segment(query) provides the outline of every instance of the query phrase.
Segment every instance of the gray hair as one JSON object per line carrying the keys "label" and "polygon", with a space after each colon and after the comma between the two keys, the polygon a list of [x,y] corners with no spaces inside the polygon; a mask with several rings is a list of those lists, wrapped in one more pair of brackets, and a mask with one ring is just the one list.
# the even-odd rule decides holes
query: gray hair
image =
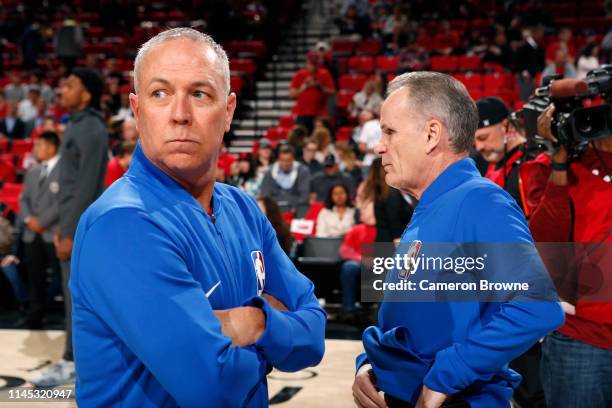
{"label": "gray hair", "polygon": [[392,80],[388,87],[386,97],[404,87],[408,89],[411,112],[415,111],[417,115],[425,120],[432,118],[439,120],[448,130],[450,143],[456,153],[461,153],[466,151],[472,146],[474,137],[478,124],[478,111],[476,105],[463,84],[449,75],[436,72],[422,71],[406,73],[401,75]]}
{"label": "gray hair", "polygon": [[186,38],[204,46],[208,47],[214,51],[219,60],[223,73],[226,93],[229,93],[230,87],[230,75],[229,60],[227,55],[223,48],[208,35],[192,28],[184,27],[178,27],[161,32],[150,39],[142,45],[139,49],[134,62],[134,87],[137,94],[139,90],[139,74],[143,59],[154,47],[164,42],[176,39]]}

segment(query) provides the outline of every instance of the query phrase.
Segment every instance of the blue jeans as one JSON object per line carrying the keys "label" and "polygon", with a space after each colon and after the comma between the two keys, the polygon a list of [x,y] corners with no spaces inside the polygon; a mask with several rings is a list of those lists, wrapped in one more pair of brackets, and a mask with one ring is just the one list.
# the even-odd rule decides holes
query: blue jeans
{"label": "blue jeans", "polygon": [[16,299],[19,304],[22,305],[28,300],[28,293],[24,283],[23,282],[17,268],[15,264],[12,264],[6,267],[0,267],[0,268],[11,286]]}
{"label": "blue jeans", "polygon": [[341,280],[342,302],[342,311],[354,311],[360,288],[360,283],[361,265],[354,261],[347,260],[342,264],[340,274]]}
{"label": "blue jeans", "polygon": [[612,407],[612,350],[601,349],[575,340],[556,331],[545,338],[542,348],[541,377],[548,407],[561,408],[595,408]]}

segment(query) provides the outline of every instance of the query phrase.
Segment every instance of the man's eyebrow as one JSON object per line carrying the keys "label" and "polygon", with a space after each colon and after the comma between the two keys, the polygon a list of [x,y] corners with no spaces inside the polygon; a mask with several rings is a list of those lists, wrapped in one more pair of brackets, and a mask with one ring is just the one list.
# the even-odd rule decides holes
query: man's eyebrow
{"label": "man's eyebrow", "polygon": [[[189,84],[189,87],[192,88],[204,87],[213,89],[214,90],[216,89],[213,84],[209,81],[203,80],[199,81],[196,81]],[[158,82],[166,86],[171,86],[171,82],[167,80],[162,78],[154,78],[149,81],[149,85],[154,84],[152,83]]]}
{"label": "man's eyebrow", "polygon": [[384,124],[381,125],[381,130],[386,133],[391,134],[397,132],[392,128]]}

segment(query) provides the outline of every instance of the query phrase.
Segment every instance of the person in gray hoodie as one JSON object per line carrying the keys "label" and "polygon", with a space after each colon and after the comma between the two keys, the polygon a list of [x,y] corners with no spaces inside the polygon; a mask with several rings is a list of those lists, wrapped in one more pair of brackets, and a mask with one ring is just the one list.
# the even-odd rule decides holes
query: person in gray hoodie
{"label": "person in gray hoodie", "polygon": [[295,150],[292,145],[286,144],[279,147],[278,161],[269,167],[271,168],[265,173],[262,183],[260,194],[269,196],[275,200],[280,207],[289,207],[294,208],[300,205],[308,204],[308,199],[310,188],[310,181],[311,177],[308,168],[295,160]]}
{"label": "person in gray hoodie", "polygon": [[61,86],[61,103],[70,113],[70,121],[66,128],[60,151],[59,172],[59,230],[54,237],[54,242],[61,267],[66,314],[66,340],[64,356],[59,362],[53,365],[30,381],[36,386],[47,387],[73,382],[76,375],[73,361],[71,327],[71,304],[70,293],[67,287],[70,276],[70,262],[73,240],[80,216],[85,210],[104,190],[104,181],[108,158],[108,148],[109,140],[103,115],[100,111],[100,102],[103,86],[100,76],[94,71],[84,68],[75,68],[70,76],[64,80]]}

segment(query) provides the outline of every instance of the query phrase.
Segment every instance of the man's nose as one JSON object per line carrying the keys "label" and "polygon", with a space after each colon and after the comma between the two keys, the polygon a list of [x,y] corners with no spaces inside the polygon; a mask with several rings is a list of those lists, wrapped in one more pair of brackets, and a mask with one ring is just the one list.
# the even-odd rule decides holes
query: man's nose
{"label": "man's nose", "polygon": [[171,120],[175,123],[181,125],[187,125],[191,123],[192,119],[192,109],[191,104],[189,99],[189,95],[185,95],[177,94],[172,104]]}
{"label": "man's nose", "polygon": [[385,153],[386,153],[387,149],[386,143],[385,145],[381,139],[374,147],[374,149],[373,149],[376,154],[381,155]]}

